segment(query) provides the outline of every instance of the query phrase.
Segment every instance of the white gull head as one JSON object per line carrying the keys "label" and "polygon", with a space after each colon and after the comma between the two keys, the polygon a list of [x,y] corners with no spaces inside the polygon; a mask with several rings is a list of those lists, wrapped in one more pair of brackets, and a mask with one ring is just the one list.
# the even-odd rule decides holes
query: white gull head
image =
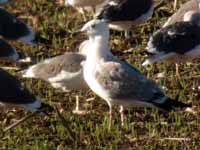
{"label": "white gull head", "polygon": [[83,32],[87,32],[87,33],[89,37],[104,36],[104,38],[108,38],[109,36],[109,30],[108,25],[106,21],[107,20],[103,20],[96,19],[92,20],[88,22],[82,27],[81,31]]}

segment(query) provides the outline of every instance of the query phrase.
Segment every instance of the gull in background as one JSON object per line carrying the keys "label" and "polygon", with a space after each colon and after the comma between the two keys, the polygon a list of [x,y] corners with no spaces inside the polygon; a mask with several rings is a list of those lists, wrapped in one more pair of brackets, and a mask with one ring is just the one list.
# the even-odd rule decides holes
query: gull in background
{"label": "gull in background", "polygon": [[[5,10],[1,8],[0,9],[0,36],[6,39],[13,40],[18,40],[24,43],[29,44],[36,46],[38,43],[42,43],[44,44],[50,41],[47,41],[49,40],[43,38],[38,35],[36,37],[36,35],[32,28]],[[0,55],[7,57],[8,59],[9,60],[26,63],[29,62],[31,62],[31,58],[29,57],[27,57],[25,58],[22,53],[18,54],[15,49],[15,48],[10,45],[4,41],[5,40],[0,39],[0,48],[1,50]],[[4,56],[8,54],[10,56]]]}
{"label": "gull in background", "polygon": [[121,105],[120,110],[122,125],[123,127],[123,106],[130,106],[155,107],[164,112],[168,112],[176,108],[176,107],[181,108],[189,107],[190,105],[174,100],[165,95],[162,89],[157,86],[154,82],[148,79],[143,75],[135,68],[127,63],[119,60],[114,57],[111,52],[109,48],[109,33],[108,24],[103,20],[91,20],[82,27],[81,31],[87,32],[89,39],[88,50],[86,56],[86,60],[83,66],[83,72],[84,78],[91,90],[99,96],[106,101],[109,107],[109,129],[111,128],[112,116],[112,105],[117,104]]}
{"label": "gull in background", "polygon": [[166,26],[167,27],[162,28],[156,32],[151,36],[149,41],[147,45],[147,51],[151,56],[145,60],[142,64],[143,66],[157,62],[157,61],[168,60],[172,61],[176,63],[176,73],[177,77],[180,77],[179,72],[178,63],[183,62],[190,61],[200,56],[200,12],[198,11],[188,11],[184,16],[184,21],[182,22],[178,22],[174,24]]}
{"label": "gull in background", "polygon": [[[85,59],[85,54],[87,50],[87,45],[88,41],[87,40],[83,42],[82,42],[80,46],[79,51],[81,53],[72,53],[66,52],[65,54],[61,55],[51,58],[45,60],[39,63],[29,67],[28,69],[21,71],[22,76],[26,78],[34,78],[41,79],[48,82],[55,88],[60,88],[65,92],[69,92],[73,90],[77,91],[80,90],[88,90],[88,86],[83,78],[83,72],[81,63],[86,60]],[[76,109],[72,112],[79,114],[83,114],[86,112],[84,111],[79,110],[79,98],[80,97],[76,96]]]}
{"label": "gull in background", "polygon": [[[31,61],[30,57],[26,57],[22,55],[23,54],[17,52],[15,48],[9,44],[9,43],[2,39],[0,39],[0,60],[4,60],[12,62],[29,62]],[[2,67],[1,65],[1,68],[7,68],[14,69],[14,67]]]}
{"label": "gull in background", "polygon": [[2,39],[0,39],[0,59],[3,60],[14,61],[14,62],[18,60],[19,60],[19,55],[14,47],[13,47],[8,43]]}
{"label": "gull in background", "polygon": [[[27,89],[23,86],[21,82],[13,76],[7,72],[0,68],[0,84],[0,105],[4,107],[5,106],[16,106],[21,107],[25,109],[34,113],[35,115],[37,112],[41,112],[42,115],[45,108],[52,108],[48,105],[43,103],[42,104],[40,99],[34,95]],[[16,123],[18,124],[24,121],[28,118],[30,118],[28,115],[25,120],[21,120],[18,122]],[[4,130],[5,132],[6,130],[7,132],[8,128]]]}
{"label": "gull in background", "polygon": [[165,26],[171,25],[177,22],[181,22],[184,21],[184,16],[187,12],[192,11],[199,11],[200,7],[199,6],[200,0],[191,0],[185,3],[179,8],[177,12],[172,15],[163,26],[163,27],[167,27]]}
{"label": "gull in background", "polygon": [[[132,30],[135,26],[140,24],[144,22],[149,18],[152,16],[154,8],[154,1],[152,0],[110,0],[106,2],[105,2],[101,8],[96,12],[96,18],[99,19],[104,19],[108,21],[109,23],[109,27],[114,30],[123,31],[125,30],[126,31]],[[126,33],[125,31],[126,36],[128,35],[127,31]]]}
{"label": "gull in background", "polygon": [[30,26],[26,25],[25,23],[18,19],[16,17],[5,10],[1,8],[0,9],[0,35],[5,38],[7,39],[14,40],[18,40],[28,44],[35,45],[37,45],[37,40],[35,34],[33,30]]}
{"label": "gull in background", "polygon": [[99,4],[100,5],[107,0],[57,0],[57,2],[61,4],[65,4],[67,6],[71,6],[75,8],[83,15],[84,21],[86,21],[87,20],[85,15],[85,11],[90,11],[88,12],[92,11],[94,14],[97,8]]}

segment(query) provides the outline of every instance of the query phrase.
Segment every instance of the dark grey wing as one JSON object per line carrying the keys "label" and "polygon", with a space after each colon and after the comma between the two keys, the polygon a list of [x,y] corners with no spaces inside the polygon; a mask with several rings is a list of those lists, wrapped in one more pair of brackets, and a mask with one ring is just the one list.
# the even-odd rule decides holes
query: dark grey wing
{"label": "dark grey wing", "polygon": [[56,76],[61,73],[61,71],[69,72],[70,73],[74,73],[78,72],[82,69],[81,62],[85,60],[85,56],[77,53],[66,53],[66,54],[54,57],[46,60],[33,66],[32,69],[33,67],[32,71],[34,75],[36,78],[40,78],[45,80],[49,80],[48,79]]}
{"label": "dark grey wing", "polygon": [[110,1],[103,6],[101,10],[100,8],[100,12],[98,12],[97,18],[100,19],[105,19],[109,21],[121,21],[125,20],[126,21],[128,20],[133,21],[137,19],[149,11],[153,4],[153,1],[151,0],[113,0],[113,4],[114,3],[116,3],[116,5],[114,5],[111,3],[112,1]]}
{"label": "dark grey wing", "polygon": [[183,21],[183,19],[186,12],[187,14],[187,12],[192,10],[193,11],[197,10],[198,12],[199,8],[199,5],[197,1],[198,0],[191,0],[182,5],[180,9],[174,14],[173,14],[165,24],[164,26],[166,26],[174,24],[174,23]]}
{"label": "dark grey wing", "polygon": [[1,39],[0,40],[0,59],[4,59],[13,61],[17,61],[19,58],[19,56],[14,47],[13,47],[8,43],[5,41]]}
{"label": "dark grey wing", "polygon": [[200,44],[200,27],[197,25],[187,22],[179,22],[161,29],[157,32],[151,37],[149,42],[148,45],[151,45],[148,51],[151,52],[151,49],[156,49],[157,52],[155,53],[162,52],[167,53],[174,52],[179,54],[183,54],[191,50]]}
{"label": "dark grey wing", "polygon": [[109,96],[111,99],[122,100],[134,100],[147,101],[149,102],[154,100],[158,100],[159,98],[164,96],[163,92],[162,91],[155,83],[150,80],[149,80],[144,76],[136,69],[125,63],[119,62],[107,62],[100,66],[102,70],[96,71],[95,76],[98,82]]}
{"label": "dark grey wing", "polygon": [[[34,40],[34,34],[32,30],[23,22],[18,19],[14,16],[8,12],[1,8],[0,9],[0,35],[1,35],[6,38],[10,39],[17,40],[21,38],[28,38],[25,40]],[[32,42],[30,41],[29,41],[30,43]]]}
{"label": "dark grey wing", "polygon": [[29,104],[34,102],[35,100],[36,102],[36,97],[31,93],[24,87],[23,86],[20,81],[13,76],[2,69],[0,69],[0,102],[4,103],[21,104]]}

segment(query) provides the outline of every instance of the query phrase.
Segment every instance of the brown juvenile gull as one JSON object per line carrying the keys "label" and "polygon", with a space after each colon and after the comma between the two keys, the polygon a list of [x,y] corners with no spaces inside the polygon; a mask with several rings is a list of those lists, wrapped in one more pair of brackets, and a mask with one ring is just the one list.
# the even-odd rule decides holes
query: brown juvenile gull
{"label": "brown juvenile gull", "polygon": [[153,34],[153,35],[150,39],[147,46],[147,51],[151,56],[145,60],[142,64],[143,66],[157,62],[157,61],[168,60],[172,61],[176,63],[176,74],[179,78],[180,77],[178,67],[178,63],[183,62],[190,61],[200,56],[200,12],[198,11],[188,11],[184,16],[184,21],[182,22],[178,22],[174,24],[162,28]]}
{"label": "brown juvenile gull", "polygon": [[[27,69],[21,72],[23,77],[30,78],[34,78],[41,79],[48,82],[55,88],[60,88],[65,92],[69,92],[73,90],[85,90],[89,88],[83,78],[82,65],[81,66],[82,61],[85,61],[85,55],[84,55],[80,53],[66,53],[62,55],[61,55],[51,58],[45,60],[32,66],[31,66]],[[76,98],[77,100],[75,112],[73,113],[82,114],[86,112],[84,111],[79,110],[79,104],[78,106],[79,100],[78,102],[79,97],[77,95]],[[84,42],[80,47],[80,51],[84,52],[84,48],[87,42]]]}
{"label": "brown juvenile gull", "polygon": [[200,0],[191,0],[189,1],[188,1],[181,6],[178,11],[171,16],[163,26],[164,27],[169,26],[167,25],[171,25],[177,22],[181,22],[184,21],[184,15],[189,11],[197,11],[199,10],[199,6]]}
{"label": "brown juvenile gull", "polygon": [[111,127],[112,115],[112,104],[121,104],[120,114],[121,113],[122,126],[123,124],[123,106],[140,106],[155,107],[162,111],[167,112],[172,110],[178,107],[180,108],[189,107],[189,105],[178,101],[173,100],[164,94],[163,90],[157,86],[154,82],[148,79],[143,75],[135,68],[129,64],[125,62],[119,60],[114,57],[111,52],[109,48],[109,33],[108,24],[103,20],[91,20],[83,26],[82,31],[86,31],[89,37],[89,41],[88,50],[86,56],[86,60],[83,65],[83,72],[84,78],[91,90],[99,96],[106,101],[109,106],[109,115],[110,113],[109,122],[109,128]]}
{"label": "brown juvenile gull", "polygon": [[[96,14],[96,18],[100,19],[104,19],[108,21],[109,23],[109,27],[112,29],[120,31],[125,31],[123,30],[128,31],[134,28],[135,26],[144,22],[149,18],[152,16],[154,8],[154,1],[152,0],[109,0],[107,3],[105,2],[102,7],[103,8],[100,8]],[[126,33],[127,36],[127,32]]]}

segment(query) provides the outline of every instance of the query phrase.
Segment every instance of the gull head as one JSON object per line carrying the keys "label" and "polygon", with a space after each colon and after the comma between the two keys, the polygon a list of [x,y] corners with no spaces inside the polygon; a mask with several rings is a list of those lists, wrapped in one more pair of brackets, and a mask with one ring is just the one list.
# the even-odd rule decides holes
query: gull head
{"label": "gull head", "polygon": [[109,37],[109,30],[108,25],[106,21],[107,20],[101,19],[102,20],[98,19],[94,19],[88,22],[82,27],[81,31],[83,32],[87,32],[88,36],[91,37],[96,36],[100,36]]}
{"label": "gull head", "polygon": [[184,21],[191,22],[200,26],[200,11],[191,11],[193,10],[189,11],[186,13],[185,13],[184,17]]}

